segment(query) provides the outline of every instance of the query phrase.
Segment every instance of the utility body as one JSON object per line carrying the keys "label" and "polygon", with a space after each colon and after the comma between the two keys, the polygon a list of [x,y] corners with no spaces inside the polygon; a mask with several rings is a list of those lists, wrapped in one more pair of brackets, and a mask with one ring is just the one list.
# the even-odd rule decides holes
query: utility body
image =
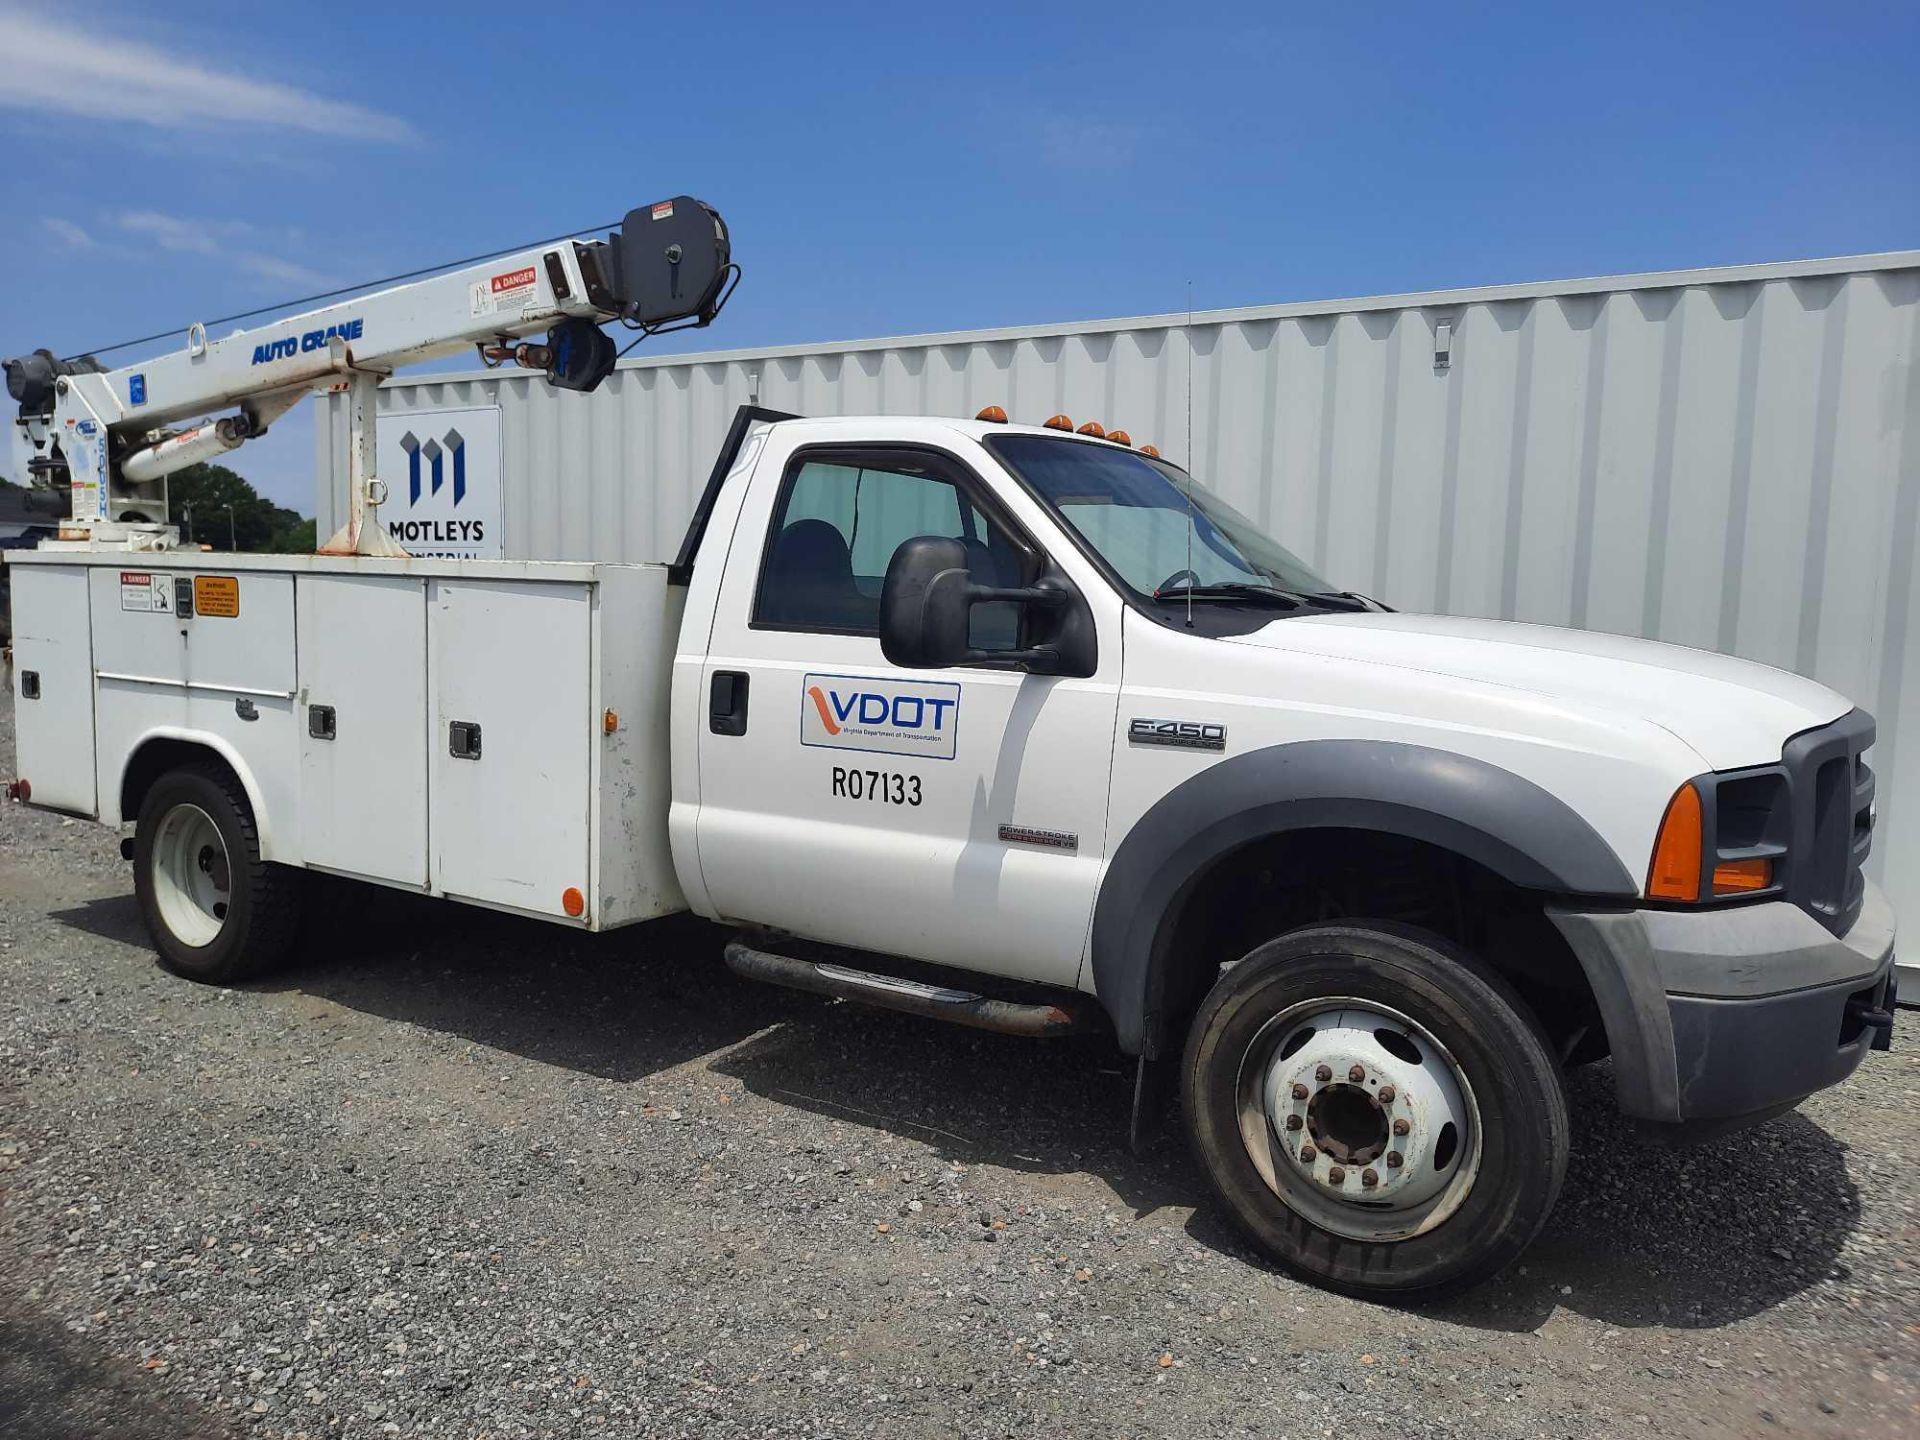
{"label": "utility body", "polygon": [[15,556],[17,722],[24,798],[132,830],[136,885],[163,961],[183,975],[226,981],[272,963],[296,925],[302,870],[317,869],[599,931],[687,909],[734,929],[727,960],[743,975],[1020,1034],[1103,1028],[1138,1067],[1141,1118],[1176,1084],[1198,1160],[1227,1209],[1268,1254],[1326,1285],[1369,1294],[1434,1295],[1484,1277],[1522,1251],[1554,1204],[1568,1156],[1564,1068],[1611,1055],[1621,1109],[1680,1136],[1760,1121],[1845,1078],[1892,1030],[1894,917],[1863,871],[1874,819],[1871,719],[1824,685],[1719,655],[1607,635],[1393,612],[1322,579],[1180,469],[1119,437],[981,418],[800,418],[742,409],[671,565],[492,563],[359,555],[286,557],[76,548]]}

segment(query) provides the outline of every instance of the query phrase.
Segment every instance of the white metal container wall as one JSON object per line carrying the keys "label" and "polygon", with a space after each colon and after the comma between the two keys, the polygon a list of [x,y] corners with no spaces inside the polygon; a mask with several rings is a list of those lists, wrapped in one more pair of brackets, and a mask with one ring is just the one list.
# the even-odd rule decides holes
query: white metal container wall
{"label": "white metal container wall", "polygon": [[[382,413],[473,404],[501,405],[506,553],[511,558],[670,558],[735,407],[747,401],[804,414],[909,413],[969,415],[990,402],[1029,422],[1058,411],[1122,427],[1179,460],[1336,582],[1404,608],[1585,626],[1731,652],[1811,675],[1852,696],[1878,716],[1882,822],[1874,865],[1910,912],[1920,900],[1920,647],[1912,569],[1920,524],[1920,252],[1211,312],[1073,324],[628,362],[592,397],[550,390],[538,376],[487,374],[389,384]],[[320,533],[336,525],[344,466],[344,413],[337,402],[317,429]],[[1435,363],[1440,323],[1452,324],[1447,364]]]}

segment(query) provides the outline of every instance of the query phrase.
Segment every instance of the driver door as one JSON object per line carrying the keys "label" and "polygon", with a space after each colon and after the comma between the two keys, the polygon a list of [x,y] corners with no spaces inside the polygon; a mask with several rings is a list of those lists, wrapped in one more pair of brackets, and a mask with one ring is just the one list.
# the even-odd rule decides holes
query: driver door
{"label": "driver door", "polygon": [[[779,484],[756,484],[743,507],[718,602],[705,668],[699,736],[698,857],[711,902],[720,915],[838,944],[1066,985],[1076,983],[1105,850],[1105,824],[1120,669],[1119,606],[1113,596],[1092,597],[1101,647],[1092,677],[1049,677],[1006,668],[905,669],[888,664],[877,639],[880,590],[894,548],[917,534],[960,539],[981,582],[1014,587],[1036,574],[1043,555],[957,455],[917,445],[793,447],[760,460],[778,468]],[[998,604],[974,610],[974,645],[1007,650],[1018,644],[1018,611]]]}

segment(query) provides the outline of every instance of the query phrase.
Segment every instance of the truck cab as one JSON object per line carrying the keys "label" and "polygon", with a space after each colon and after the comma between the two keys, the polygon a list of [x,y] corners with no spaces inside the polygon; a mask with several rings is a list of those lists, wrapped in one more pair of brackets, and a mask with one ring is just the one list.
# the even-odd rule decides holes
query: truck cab
{"label": "truck cab", "polygon": [[[41,554],[18,589],[32,696],[58,723],[22,725],[22,770],[43,802],[133,827],[135,883],[164,964],[195,979],[231,980],[271,962],[293,929],[300,871],[311,866],[598,930],[686,907],[734,930],[727,961],[743,974],[1022,1034],[1102,1027],[1137,1067],[1136,1125],[1175,1087],[1198,1163],[1223,1205],[1265,1254],[1321,1284],[1358,1293],[1426,1298],[1479,1281],[1516,1257],[1546,1220],[1567,1169],[1565,1068],[1611,1056],[1621,1109],[1678,1136],[1702,1136],[1757,1122],[1846,1077],[1892,1030],[1894,917],[1864,870],[1874,822],[1873,721],[1823,685],[1728,657],[1632,639],[1492,621],[1400,614],[1317,573],[1180,467],[1099,428],[898,416],[808,419],[742,410],[672,566],[537,566],[326,556],[228,561],[212,618],[130,609],[127,594],[192,595],[208,556],[142,555],[137,581],[67,574],[125,560]],[[327,634],[405,633],[347,705],[316,677]],[[131,673],[143,628],[178,635],[179,674]],[[518,634],[513,670],[453,664],[459,645]],[[378,729],[379,785],[356,790],[344,747]],[[349,649],[329,685],[371,675]],[[503,858],[516,835],[544,836],[534,857]]]}

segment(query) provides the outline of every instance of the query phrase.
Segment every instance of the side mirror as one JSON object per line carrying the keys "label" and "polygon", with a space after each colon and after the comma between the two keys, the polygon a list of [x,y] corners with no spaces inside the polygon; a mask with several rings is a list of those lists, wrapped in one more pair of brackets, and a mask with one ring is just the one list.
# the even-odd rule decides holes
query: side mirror
{"label": "side mirror", "polygon": [[1032,670],[1053,671],[1059,667],[1060,652],[1052,646],[1003,650],[978,650],[969,646],[969,622],[973,605],[1002,601],[1049,608],[1067,603],[1066,591],[1047,587],[999,588],[975,584],[968,567],[966,549],[958,539],[920,535],[900,543],[890,560],[881,595],[879,629],[883,655],[892,664],[908,668],[943,668],[982,662],[1022,663]]}

